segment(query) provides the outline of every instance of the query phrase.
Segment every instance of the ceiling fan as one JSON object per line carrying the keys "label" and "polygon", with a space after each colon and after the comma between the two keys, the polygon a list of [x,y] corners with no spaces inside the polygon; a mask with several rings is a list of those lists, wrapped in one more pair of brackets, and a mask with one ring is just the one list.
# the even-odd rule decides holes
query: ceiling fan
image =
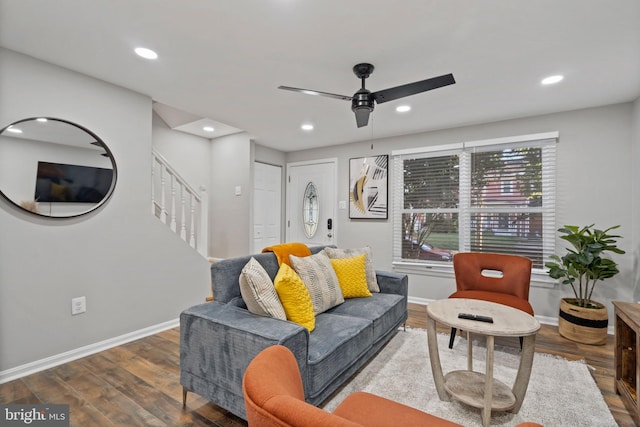
{"label": "ceiling fan", "polygon": [[370,113],[374,110],[375,104],[383,103],[449,85],[454,84],[455,80],[452,74],[448,74],[395,87],[374,92],[369,91],[365,87],[365,81],[372,73],[374,69],[374,65],[367,63],[360,63],[353,67],[354,74],[361,80],[362,84],[361,89],[356,92],[353,96],[349,96],[336,94],[314,90],[283,86],[277,87],[280,89],[304,93],[311,95],[319,95],[342,100],[351,101],[352,105],[352,110],[355,114],[357,126],[358,128],[366,126],[368,123]]}

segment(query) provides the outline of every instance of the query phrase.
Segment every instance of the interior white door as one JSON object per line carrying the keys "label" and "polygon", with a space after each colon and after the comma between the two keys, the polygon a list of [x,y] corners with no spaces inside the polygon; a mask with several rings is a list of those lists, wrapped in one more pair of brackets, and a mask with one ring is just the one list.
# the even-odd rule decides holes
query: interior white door
{"label": "interior white door", "polygon": [[282,167],[255,162],[254,173],[254,191],[253,228],[252,253],[258,253],[265,247],[281,243],[281,215],[282,181]]}
{"label": "interior white door", "polygon": [[[292,163],[287,165],[287,185],[286,189],[287,205],[287,220],[286,229],[288,242],[301,242],[310,245],[333,244],[336,240],[336,229],[335,225],[336,209],[336,183],[337,166],[335,158],[327,160],[319,160],[315,162]],[[305,204],[305,193],[309,198],[309,182],[314,184],[317,200],[317,218],[312,219],[317,222],[317,227],[307,227],[305,232],[304,220],[309,220],[308,207],[311,205],[308,200]],[[315,228],[313,235],[308,234],[309,230]]]}

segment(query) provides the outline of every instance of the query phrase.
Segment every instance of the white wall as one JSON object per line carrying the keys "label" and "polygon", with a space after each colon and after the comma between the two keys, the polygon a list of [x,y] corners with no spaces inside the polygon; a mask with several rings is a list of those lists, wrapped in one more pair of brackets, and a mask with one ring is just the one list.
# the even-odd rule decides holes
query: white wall
{"label": "white wall", "polygon": [[[26,117],[47,116],[69,120],[92,130],[108,145],[114,155],[118,170],[118,181],[112,198],[96,212],[74,219],[44,219],[24,212],[0,199],[0,372],[48,357],[175,319],[183,309],[203,301],[210,288],[208,262],[167,230],[150,212],[150,158],[152,134],[152,105],[148,97],[0,48],[0,127]],[[71,317],[71,297],[87,296],[87,313]]]}
{"label": "white wall", "polygon": [[169,161],[171,165],[191,187],[197,190],[203,185],[209,191],[211,175],[210,177],[211,140],[209,139],[171,129],[156,113],[153,113],[153,126],[152,130],[153,148]]}
{"label": "white wall", "polygon": [[[250,240],[251,220],[250,211],[253,179],[252,170],[252,143],[247,133],[239,133],[214,139],[211,142],[211,182],[209,194],[209,225],[210,229],[209,238],[209,256],[216,258],[226,258],[248,254],[250,250]],[[236,195],[236,187],[239,187],[241,195]]]}
{"label": "white wall", "polygon": [[632,197],[633,205],[632,210],[633,232],[633,243],[632,247],[634,276],[633,275],[634,291],[634,301],[640,302],[640,168],[637,166],[640,165],[640,97],[633,103],[633,135],[631,160],[632,168]]}
{"label": "white wall", "polygon": [[[330,157],[339,157],[338,174],[339,200],[348,200],[348,158],[382,154],[391,154],[391,150],[553,131],[559,131],[558,157],[557,224],[587,225],[593,223],[601,227],[621,224],[619,231],[624,237],[619,244],[628,254],[615,257],[622,272],[618,276],[598,286],[594,294],[595,299],[608,304],[612,300],[633,301],[634,267],[639,255],[631,249],[637,245],[637,235],[634,231],[640,221],[637,215],[632,215],[633,199],[638,205],[637,187],[631,182],[637,182],[638,176],[632,157],[633,138],[632,133],[634,117],[632,103],[609,106],[444,130],[359,143],[288,153],[287,163]],[[347,210],[338,210],[338,245],[342,247],[357,247],[367,244],[372,246],[376,268],[388,270],[392,268],[392,211],[388,220],[349,220]],[[410,296],[427,299],[445,298],[456,289],[453,277],[439,277],[411,274],[409,282]],[[557,318],[559,299],[570,294],[571,289],[552,289],[533,287],[529,298],[537,314]],[[558,238],[558,251],[565,247]],[[394,193],[390,188],[390,204]],[[390,177],[394,173],[391,164]]]}

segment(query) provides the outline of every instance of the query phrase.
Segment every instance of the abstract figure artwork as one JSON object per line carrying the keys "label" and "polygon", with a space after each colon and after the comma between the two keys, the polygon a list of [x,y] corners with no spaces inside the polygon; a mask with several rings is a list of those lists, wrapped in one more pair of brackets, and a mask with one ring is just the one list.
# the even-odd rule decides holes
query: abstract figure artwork
{"label": "abstract figure artwork", "polygon": [[368,157],[350,159],[349,216],[352,219],[364,218],[365,219],[387,219],[388,215],[388,208],[387,204],[388,198],[387,188],[388,184],[388,155],[381,155]]}

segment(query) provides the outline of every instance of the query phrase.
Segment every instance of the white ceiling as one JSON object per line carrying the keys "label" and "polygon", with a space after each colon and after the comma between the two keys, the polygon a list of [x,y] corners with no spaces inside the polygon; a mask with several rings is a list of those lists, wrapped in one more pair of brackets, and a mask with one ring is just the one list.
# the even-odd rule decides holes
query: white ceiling
{"label": "white ceiling", "polygon": [[[148,95],[156,102],[187,113],[197,119],[213,120],[248,132],[257,143],[285,151],[290,151],[389,136],[636,100],[640,95],[640,0],[314,0],[54,0],[0,0],[0,45]],[[361,84],[352,73],[353,64],[370,61],[376,68],[366,87],[375,91],[452,72],[457,84],[376,106],[368,127],[358,129],[349,102],[279,90],[279,84],[347,95],[353,95]],[[137,46],[150,47],[160,55],[156,61],[143,60],[132,53]],[[553,86],[540,86],[540,79],[552,74],[564,74],[564,82]],[[410,104],[413,111],[401,115],[395,112],[396,105]],[[303,122],[312,122],[316,130],[307,133],[299,128]]]}

